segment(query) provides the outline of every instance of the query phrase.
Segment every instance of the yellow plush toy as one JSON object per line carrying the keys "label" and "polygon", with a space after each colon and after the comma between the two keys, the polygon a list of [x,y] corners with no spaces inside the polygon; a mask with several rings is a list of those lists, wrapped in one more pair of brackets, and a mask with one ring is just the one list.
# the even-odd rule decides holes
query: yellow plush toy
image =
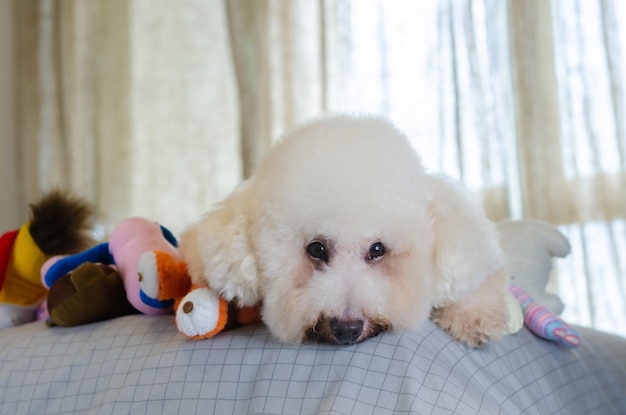
{"label": "yellow plush toy", "polygon": [[45,297],[47,291],[41,282],[40,269],[44,262],[53,255],[74,253],[85,249],[93,243],[90,233],[95,216],[95,211],[90,204],[83,200],[58,190],[53,190],[42,196],[40,200],[30,206],[30,220],[18,230],[8,232],[0,237],[0,330],[35,320],[37,309]]}
{"label": "yellow plush toy", "polygon": [[[4,277],[4,283],[0,292],[0,303],[5,304],[14,304],[20,306],[30,306],[34,304],[38,304],[45,293],[45,288],[40,284],[39,270],[47,258],[35,242],[29,230],[30,226],[30,222],[25,224],[14,234],[15,238],[10,253],[9,259]],[[9,254],[8,250],[5,254]]]}

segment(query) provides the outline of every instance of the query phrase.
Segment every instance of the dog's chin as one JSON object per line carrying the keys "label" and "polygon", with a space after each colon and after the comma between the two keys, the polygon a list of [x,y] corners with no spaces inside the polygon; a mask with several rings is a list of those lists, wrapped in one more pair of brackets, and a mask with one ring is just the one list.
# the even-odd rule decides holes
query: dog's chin
{"label": "dog's chin", "polygon": [[349,317],[331,317],[323,315],[317,319],[314,325],[305,329],[304,332],[303,343],[310,343],[344,345],[350,345],[362,342],[392,328],[391,322],[383,318]]}

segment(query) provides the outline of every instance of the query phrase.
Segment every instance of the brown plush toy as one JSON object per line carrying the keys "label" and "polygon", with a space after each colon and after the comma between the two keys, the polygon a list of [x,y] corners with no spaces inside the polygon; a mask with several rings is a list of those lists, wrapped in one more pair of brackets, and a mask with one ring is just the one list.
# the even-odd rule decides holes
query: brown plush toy
{"label": "brown plush toy", "polygon": [[49,290],[47,304],[50,317],[45,323],[50,326],[73,326],[95,322],[138,313],[128,300],[121,276],[115,268],[104,264],[98,264],[87,262],[60,278]]}

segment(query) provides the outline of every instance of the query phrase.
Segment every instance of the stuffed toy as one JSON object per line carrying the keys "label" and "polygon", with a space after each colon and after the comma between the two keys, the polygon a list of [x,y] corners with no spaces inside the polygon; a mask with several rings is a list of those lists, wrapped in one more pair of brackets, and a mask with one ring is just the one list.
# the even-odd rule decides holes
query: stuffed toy
{"label": "stuffed toy", "polygon": [[193,339],[209,338],[224,330],[260,321],[260,307],[239,307],[233,302],[229,303],[207,287],[192,286],[186,267],[176,248],[176,239],[166,228],[142,218],[130,218],[120,223],[112,232],[109,242],[101,244],[77,255],[51,258],[42,268],[42,281],[50,290],[48,297],[48,325],[70,326],[94,322],[139,312],[146,314],[165,314],[175,310],[177,327],[184,335]]}
{"label": "stuffed toy", "polygon": [[556,314],[561,314],[564,306],[560,298],[556,295],[545,292],[553,266],[553,257],[565,258],[571,250],[568,240],[555,226],[539,220],[505,220],[497,224],[501,246],[506,256],[512,283],[524,289],[539,304],[549,309]]}
{"label": "stuffed toy", "polygon": [[[48,311],[51,320],[49,324],[71,325],[77,320],[72,314],[90,315],[90,318],[81,319],[81,324],[105,319],[112,315],[129,310],[126,305],[112,301],[105,303],[90,301],[92,291],[100,289],[110,293],[121,287],[128,303],[138,312],[150,315],[170,313],[174,302],[174,298],[180,298],[188,291],[190,284],[185,265],[176,249],[177,241],[170,231],[156,223],[143,218],[134,217],[124,220],[112,230],[109,241],[75,255],[51,258],[41,269],[43,285],[50,288]],[[90,267],[86,270],[80,267],[87,263],[111,265],[116,268]],[[65,290],[56,285],[65,276],[69,277],[64,283]],[[67,294],[68,283],[72,286],[70,290],[71,296]],[[63,309],[54,310],[62,303]],[[116,279],[120,279],[122,284],[117,283]]]}
{"label": "stuffed toy", "polygon": [[228,302],[208,287],[194,285],[186,295],[176,301],[175,309],[177,326],[180,332],[192,339],[198,340],[212,337],[222,331],[237,327],[254,323],[261,321],[260,305],[249,307],[240,307],[234,302]]}
{"label": "stuffed toy", "polygon": [[46,325],[51,326],[73,326],[95,322],[138,313],[136,309],[128,301],[121,276],[117,270],[109,265],[86,262],[74,270],[58,279],[50,289],[47,301],[46,314]]}
{"label": "stuffed toy", "polygon": [[53,190],[46,193],[37,201],[30,206],[29,221],[18,230],[8,232],[0,237],[0,330],[36,320],[36,309],[45,297],[47,292],[40,279],[40,268],[48,258],[57,255],[79,252],[94,244],[91,236],[95,219],[95,210],[90,203],[59,190]]}
{"label": "stuffed toy", "polygon": [[552,268],[553,257],[564,257],[568,255],[571,249],[568,240],[556,227],[545,222],[537,220],[505,220],[497,224],[501,246],[506,257],[508,270],[511,275],[511,283],[509,290],[521,306],[523,323],[533,333],[547,340],[553,341],[562,346],[570,348],[578,346],[581,341],[577,332],[557,316],[563,311],[563,304],[559,296],[545,292]]}
{"label": "stuffed toy", "polygon": [[530,295],[521,288],[514,285],[510,285],[509,289],[521,305],[524,317],[524,323],[533,333],[542,338],[555,342],[561,346],[569,348],[573,348],[578,346],[582,343],[580,337],[576,331],[568,325],[549,309],[538,304],[535,301]]}

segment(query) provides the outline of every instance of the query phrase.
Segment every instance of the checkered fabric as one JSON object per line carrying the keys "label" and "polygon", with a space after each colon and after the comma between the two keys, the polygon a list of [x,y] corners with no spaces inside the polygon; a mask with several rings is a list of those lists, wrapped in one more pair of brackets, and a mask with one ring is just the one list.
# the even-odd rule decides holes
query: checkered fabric
{"label": "checkered fabric", "polygon": [[538,338],[526,330],[474,350],[456,342],[429,321],[417,332],[387,333],[354,346],[304,345],[284,345],[274,340],[264,325],[254,325],[223,333],[211,339],[192,342],[176,331],[173,317],[136,315],[83,326],[48,328],[39,321],[0,332],[0,414],[187,414],[380,414],[403,413],[432,414],[626,414],[626,339],[579,327],[584,342],[579,348],[568,350]]}

